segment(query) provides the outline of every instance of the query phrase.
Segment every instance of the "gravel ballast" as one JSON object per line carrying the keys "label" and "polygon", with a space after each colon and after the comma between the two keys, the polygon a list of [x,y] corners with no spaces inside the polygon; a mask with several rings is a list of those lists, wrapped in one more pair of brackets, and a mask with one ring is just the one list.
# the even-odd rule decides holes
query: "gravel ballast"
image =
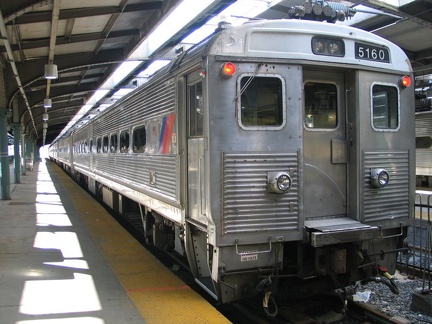
{"label": "gravel ballast", "polygon": [[[405,275],[398,274],[394,276],[394,280],[399,290],[399,294],[393,294],[385,284],[372,282],[358,287],[357,292],[353,297],[359,296],[360,299],[369,304],[377,306],[381,311],[390,316],[394,317],[399,316],[407,319],[413,323],[432,323],[432,316],[422,312],[411,310],[412,296],[415,291],[423,291],[423,281],[416,279],[411,280]],[[426,280],[424,287],[424,291],[429,291],[429,282]],[[364,300],[368,297],[368,300]]]}

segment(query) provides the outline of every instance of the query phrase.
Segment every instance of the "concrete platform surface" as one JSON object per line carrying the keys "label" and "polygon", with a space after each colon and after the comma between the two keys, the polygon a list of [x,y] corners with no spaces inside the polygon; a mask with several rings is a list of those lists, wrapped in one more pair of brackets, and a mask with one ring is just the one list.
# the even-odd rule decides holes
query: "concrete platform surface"
{"label": "concrete platform surface", "polygon": [[63,194],[64,188],[59,184],[53,182],[44,162],[36,165],[34,171],[28,171],[19,184],[11,184],[11,200],[0,200],[0,324],[16,323],[23,324],[58,323],[89,323],[93,324],[110,323],[146,323],[140,313],[125,292],[98,248],[92,239],[70,199]]}
{"label": "concrete platform surface", "polygon": [[116,222],[113,217],[58,166],[50,161],[44,161],[35,165],[34,170],[21,177],[21,183],[11,185],[11,200],[0,200],[0,324],[53,324],[77,323],[81,324],[164,323],[216,323],[224,324],[230,322],[202,297],[183,282]]}

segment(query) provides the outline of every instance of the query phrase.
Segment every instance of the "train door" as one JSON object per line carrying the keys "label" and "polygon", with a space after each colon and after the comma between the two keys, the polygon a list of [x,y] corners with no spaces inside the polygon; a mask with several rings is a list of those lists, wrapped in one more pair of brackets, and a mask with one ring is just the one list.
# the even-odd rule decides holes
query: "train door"
{"label": "train door", "polygon": [[186,232],[185,239],[186,251],[191,269],[197,283],[211,295],[217,299],[209,265],[209,255],[207,249],[208,244],[206,232],[208,223],[205,199],[206,192],[205,177],[205,150],[204,127],[205,105],[203,91],[203,80],[200,76],[198,71],[187,76],[186,97],[187,123],[186,121],[187,143],[187,195],[186,224]]}
{"label": "train door", "polygon": [[335,73],[312,71],[304,71],[304,78],[304,168],[304,209],[305,221],[318,218],[341,217],[346,216],[347,204],[347,169],[345,108],[344,95],[344,75],[340,73]]}
{"label": "train door", "polygon": [[[303,192],[305,226],[310,233],[311,244],[316,247],[331,244],[339,243],[349,240],[360,240],[375,237],[379,234],[378,228],[359,222],[356,215],[350,216],[348,212],[348,159],[347,126],[347,109],[345,93],[353,90],[346,85],[345,74],[333,72],[304,71],[304,123],[303,128],[304,150],[304,175]],[[343,235],[346,231],[350,231],[350,236]]]}
{"label": "train door", "polygon": [[189,75],[187,78],[186,98],[187,102],[187,158],[188,173],[187,171],[188,204],[187,217],[195,222],[203,225],[207,225],[205,200],[204,171],[204,137],[203,131],[204,119],[203,84],[202,79],[197,72]]}

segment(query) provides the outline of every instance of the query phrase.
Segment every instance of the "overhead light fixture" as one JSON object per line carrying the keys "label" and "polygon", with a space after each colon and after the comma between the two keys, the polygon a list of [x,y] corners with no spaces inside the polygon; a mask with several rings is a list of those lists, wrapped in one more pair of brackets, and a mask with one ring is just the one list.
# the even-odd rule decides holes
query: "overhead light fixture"
{"label": "overhead light fixture", "polygon": [[46,64],[45,67],[44,75],[46,79],[56,79],[58,78],[58,74],[57,65],[50,63],[51,64]]}
{"label": "overhead light fixture", "polygon": [[44,113],[42,118],[45,122],[46,121],[49,119],[48,113]]}
{"label": "overhead light fixture", "polygon": [[52,106],[52,100],[48,98],[46,98],[45,100],[44,98],[44,102],[43,106],[46,108],[51,108]]}

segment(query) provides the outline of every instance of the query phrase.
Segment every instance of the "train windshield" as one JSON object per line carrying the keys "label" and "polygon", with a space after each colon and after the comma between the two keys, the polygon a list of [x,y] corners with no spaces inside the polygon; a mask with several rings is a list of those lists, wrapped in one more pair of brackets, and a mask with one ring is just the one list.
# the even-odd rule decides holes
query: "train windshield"
{"label": "train windshield", "polygon": [[391,129],[396,130],[399,126],[398,91],[396,87],[392,86],[375,84],[372,88],[372,117],[373,125],[374,129]]}
{"label": "train windshield", "polygon": [[281,79],[274,77],[265,77],[250,75],[241,78],[239,86],[240,98],[240,124],[245,128],[264,127],[262,126],[273,127],[281,127],[285,123],[283,104],[283,82]]}

